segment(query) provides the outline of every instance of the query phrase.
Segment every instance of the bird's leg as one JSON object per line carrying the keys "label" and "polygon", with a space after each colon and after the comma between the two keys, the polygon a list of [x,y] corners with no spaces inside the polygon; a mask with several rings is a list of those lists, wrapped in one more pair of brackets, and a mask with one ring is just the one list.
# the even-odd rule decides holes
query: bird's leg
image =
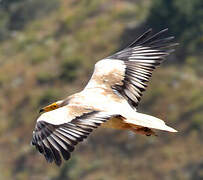
{"label": "bird's leg", "polygon": [[135,128],[130,129],[135,133],[140,134],[148,136],[152,136],[151,135],[157,136],[156,133],[149,128],[145,127],[140,127],[142,126]]}

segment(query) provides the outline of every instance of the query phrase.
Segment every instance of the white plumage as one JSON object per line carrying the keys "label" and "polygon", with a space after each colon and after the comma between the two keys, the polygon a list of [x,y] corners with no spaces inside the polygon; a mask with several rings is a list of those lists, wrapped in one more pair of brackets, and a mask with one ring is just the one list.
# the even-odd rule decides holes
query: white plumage
{"label": "white plumage", "polygon": [[165,38],[161,38],[162,34],[168,29],[165,29],[150,37],[151,29],[146,32],[125,49],[96,63],[93,75],[87,85],[82,91],[56,103],[58,108],[51,108],[53,110],[42,114],[37,120],[36,126],[33,135],[32,144],[44,155],[48,162],[54,162],[59,166],[61,163],[61,154],[66,161],[70,158],[70,152],[74,151],[74,146],[88,136],[92,130],[102,124],[103,127],[107,127],[119,129],[130,130],[136,133],[139,133],[147,135],[152,135],[155,133],[150,129],[157,129],[172,132],[176,132],[176,130],[166,125],[164,121],[154,117],[136,112],[136,108],[138,105],[142,95],[142,92],[146,89],[148,81],[152,74],[152,72],[164,59],[168,55],[174,50],[170,48],[177,44],[171,43],[170,42],[174,37]]}

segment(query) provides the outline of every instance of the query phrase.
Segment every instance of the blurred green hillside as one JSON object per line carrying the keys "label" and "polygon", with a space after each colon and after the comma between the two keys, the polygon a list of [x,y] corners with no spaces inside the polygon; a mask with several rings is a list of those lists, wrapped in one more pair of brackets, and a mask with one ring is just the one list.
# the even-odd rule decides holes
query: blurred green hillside
{"label": "blurred green hillside", "polygon": [[[81,1],[69,0],[0,0],[0,117],[0,179],[33,180],[62,180],[66,179],[75,180],[136,180],[140,179],[161,180],[198,180],[203,179],[203,55],[203,0],[197,0],[128,0],[124,1],[118,0],[85,0]],[[131,42],[141,33],[150,27],[156,32],[167,27],[170,35],[176,36],[176,41],[180,43],[178,48],[159,69],[155,72],[147,90],[144,94],[138,110],[159,117],[178,130],[177,134],[171,134],[163,132],[157,132],[159,137],[146,137],[125,132],[99,128],[85,141],[78,146],[71,159],[59,168],[52,164],[48,164],[45,160],[30,144],[32,133],[39,110],[43,106],[79,91],[85,86],[89,79],[93,70],[95,62],[121,49]]]}

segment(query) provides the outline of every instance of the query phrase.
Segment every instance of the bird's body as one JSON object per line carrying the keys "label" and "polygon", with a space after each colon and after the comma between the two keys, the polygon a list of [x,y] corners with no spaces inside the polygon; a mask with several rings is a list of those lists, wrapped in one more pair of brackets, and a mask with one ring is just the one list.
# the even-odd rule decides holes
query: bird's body
{"label": "bird's body", "polygon": [[138,113],[136,109],[143,91],[145,90],[147,82],[156,66],[160,64],[167,55],[171,52],[170,48],[171,44],[169,42],[172,38],[159,39],[159,36],[167,30],[164,30],[158,33],[153,36],[149,37],[150,30],[134,41],[131,45],[125,49],[96,63],[93,75],[85,88],[80,92],[69,97],[55,104],[48,107],[52,110],[42,114],[37,120],[35,131],[33,133],[33,138],[32,143],[44,155],[48,162],[52,162],[54,160],[57,165],[61,165],[61,155],[67,160],[70,156],[70,152],[73,151],[75,145],[89,135],[91,131],[100,125],[104,127],[119,129],[129,130],[139,134],[152,135],[156,135],[151,129],[157,129],[171,132],[175,132],[177,131],[168,126],[161,120],[149,115]]}

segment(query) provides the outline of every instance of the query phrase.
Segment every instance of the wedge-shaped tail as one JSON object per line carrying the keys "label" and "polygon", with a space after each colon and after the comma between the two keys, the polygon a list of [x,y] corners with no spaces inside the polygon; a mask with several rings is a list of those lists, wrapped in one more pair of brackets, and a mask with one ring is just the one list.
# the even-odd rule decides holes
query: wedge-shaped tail
{"label": "wedge-shaped tail", "polygon": [[166,125],[164,121],[155,117],[148,115],[136,112],[135,113],[133,118],[128,118],[124,121],[126,122],[133,125],[137,125],[150,128],[166,131],[172,132],[176,132],[178,131]]}

